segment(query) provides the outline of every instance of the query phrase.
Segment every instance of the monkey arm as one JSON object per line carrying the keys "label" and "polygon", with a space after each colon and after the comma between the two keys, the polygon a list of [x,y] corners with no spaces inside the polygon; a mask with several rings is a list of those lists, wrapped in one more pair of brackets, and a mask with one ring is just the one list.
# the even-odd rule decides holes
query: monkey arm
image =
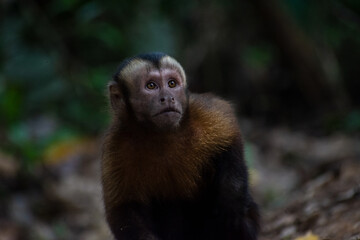
{"label": "monkey arm", "polygon": [[246,166],[244,161],[241,138],[238,136],[232,145],[227,150],[220,154],[220,158],[216,158],[216,164],[217,172],[215,178],[217,197],[217,211],[219,221],[223,222],[222,226],[226,235],[224,239],[241,239],[256,240],[259,227],[259,216],[258,209],[249,192],[248,185],[248,175]]}
{"label": "monkey arm", "polygon": [[135,203],[129,203],[125,204],[122,204],[112,208],[110,211],[107,211],[107,220],[109,224],[111,230],[116,240],[158,240],[159,238],[152,232],[151,227],[151,222],[150,215],[145,207],[139,205]]}

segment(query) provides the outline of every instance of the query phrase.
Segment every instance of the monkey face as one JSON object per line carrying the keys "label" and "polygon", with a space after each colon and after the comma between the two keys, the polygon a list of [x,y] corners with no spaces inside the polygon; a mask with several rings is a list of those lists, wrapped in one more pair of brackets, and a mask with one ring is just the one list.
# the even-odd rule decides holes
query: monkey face
{"label": "monkey face", "polygon": [[109,84],[110,102],[114,112],[115,116],[126,121],[157,130],[168,131],[177,129],[180,124],[188,105],[187,86],[185,73],[182,67],[174,58],[162,53],[149,53],[136,56],[132,58],[126,59],[121,63],[118,70],[113,79]]}
{"label": "monkey face", "polygon": [[137,121],[144,124],[149,125],[149,124],[159,130],[174,130],[179,126],[185,110],[186,110],[187,100],[184,81],[177,70],[169,68],[153,68],[149,69],[142,69],[142,71],[138,71],[137,77],[133,81],[130,88],[129,102],[131,106]]}

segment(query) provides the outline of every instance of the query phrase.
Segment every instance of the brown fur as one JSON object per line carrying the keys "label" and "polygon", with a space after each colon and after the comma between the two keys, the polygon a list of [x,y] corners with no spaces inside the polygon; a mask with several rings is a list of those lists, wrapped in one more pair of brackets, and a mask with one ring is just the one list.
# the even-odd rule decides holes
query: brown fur
{"label": "brown fur", "polygon": [[201,184],[201,172],[203,168],[212,169],[209,160],[215,154],[231,145],[239,132],[236,119],[231,106],[228,102],[210,95],[201,95],[191,94],[188,112],[181,126],[181,131],[163,134],[152,134],[130,127],[131,123],[121,122],[116,115],[113,124],[105,139],[102,161],[102,176],[105,205],[109,208],[123,202],[132,201],[147,203],[154,198],[160,199],[189,198],[193,197]]}

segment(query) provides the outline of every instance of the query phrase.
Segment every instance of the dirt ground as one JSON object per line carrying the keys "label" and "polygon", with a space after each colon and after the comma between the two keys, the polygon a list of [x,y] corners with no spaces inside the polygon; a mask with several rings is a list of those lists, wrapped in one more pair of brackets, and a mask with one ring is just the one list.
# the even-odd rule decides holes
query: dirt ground
{"label": "dirt ground", "polygon": [[260,240],[287,239],[293,239],[310,231],[324,240],[353,240],[360,239],[360,163],[348,161],[341,164],[341,169],[327,171],[316,178],[309,181],[294,193],[290,201],[276,210],[270,210],[265,213],[263,221],[263,231]]}

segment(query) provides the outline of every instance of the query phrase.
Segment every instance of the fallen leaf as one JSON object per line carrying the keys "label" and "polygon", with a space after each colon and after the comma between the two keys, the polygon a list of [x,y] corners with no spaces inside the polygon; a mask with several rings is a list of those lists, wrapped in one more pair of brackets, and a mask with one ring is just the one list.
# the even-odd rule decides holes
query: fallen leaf
{"label": "fallen leaf", "polygon": [[0,151],[0,176],[10,177],[14,177],[18,171],[20,167],[18,163],[15,158],[11,156]]}
{"label": "fallen leaf", "polygon": [[54,144],[48,147],[44,152],[44,160],[45,164],[50,165],[52,165],[60,163],[69,159],[70,157],[83,152],[87,152],[92,146],[93,141],[89,139],[85,138],[73,138],[75,139],[70,139],[62,141],[57,142]]}
{"label": "fallen leaf", "polygon": [[312,232],[308,232],[307,234],[301,237],[296,238],[295,240],[319,240],[320,238],[316,235],[312,234]]}

